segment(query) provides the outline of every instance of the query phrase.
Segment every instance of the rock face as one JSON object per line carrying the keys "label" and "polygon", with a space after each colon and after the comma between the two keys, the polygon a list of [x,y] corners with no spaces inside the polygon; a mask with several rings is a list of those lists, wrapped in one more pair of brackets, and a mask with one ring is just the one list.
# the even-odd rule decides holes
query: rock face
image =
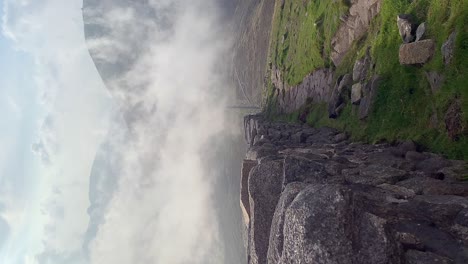
{"label": "rock face", "polygon": [[352,86],[351,95],[351,102],[354,104],[359,104],[361,100],[362,96],[362,85],[361,83],[357,83]]}
{"label": "rock face", "polygon": [[334,88],[331,96],[329,100],[328,107],[329,118],[334,118],[338,117],[346,101],[350,96],[351,85],[353,80],[351,74],[346,74],[337,80],[336,84]]}
{"label": "rock face", "polygon": [[371,59],[370,60],[369,50],[368,53],[365,57],[361,59],[356,61],[353,68],[353,82],[362,81],[367,77],[367,73],[370,67]]}
{"label": "rock face", "polygon": [[[457,180],[461,176],[468,174],[468,168],[465,162],[447,160],[434,154],[418,152],[415,143],[407,142],[396,145],[370,145],[348,142],[346,135],[329,128],[314,129],[303,125],[267,122],[261,115],[247,116],[246,124],[254,120],[256,132],[270,142],[252,149],[267,148],[271,151],[257,159],[249,175],[248,183],[251,221],[249,244],[250,263],[370,263],[468,263],[468,184]],[[251,127],[247,134],[254,132]],[[296,139],[299,133],[302,140]]]}
{"label": "rock face", "polygon": [[407,44],[403,44],[400,46],[399,55],[400,64],[405,65],[423,64],[429,61],[432,57],[434,53],[435,49],[435,42],[429,39],[428,40],[424,40]]}
{"label": "rock face", "polygon": [[250,263],[254,263],[257,264],[266,263],[268,247],[269,243],[270,231],[273,215],[281,193],[282,175],[283,168],[281,162],[273,161],[267,161],[253,168],[253,169],[249,175],[248,183],[251,221],[250,232]]}
{"label": "rock face", "polygon": [[459,100],[454,100],[449,107],[446,113],[445,117],[445,121],[446,127],[449,137],[453,140],[457,140],[460,135],[464,132],[462,113],[460,102]]}
{"label": "rock face", "polygon": [[375,99],[377,95],[377,90],[379,86],[380,78],[379,76],[373,76],[372,78],[366,85],[364,97],[361,99],[359,107],[359,117],[361,120],[367,118],[369,114],[372,109]]}
{"label": "rock face", "polygon": [[444,62],[446,65],[450,64],[453,58],[454,53],[456,36],[457,36],[456,32],[453,32],[449,37],[447,41],[442,45],[441,49],[444,61]]}
{"label": "rock face", "polygon": [[361,38],[367,31],[373,18],[379,14],[382,0],[352,0],[350,2],[351,6],[349,10],[349,14],[346,18],[342,18],[342,22],[337,32],[332,40],[332,49],[331,58],[334,64],[337,66],[341,63],[344,57],[351,47],[353,42]]}
{"label": "rock face", "polygon": [[330,97],[332,90],[333,71],[330,69],[322,69],[315,71],[305,77],[301,84],[296,86],[290,87],[283,83],[280,77],[273,83],[280,93],[277,97],[280,108],[282,112],[289,113],[297,110],[305,104],[307,100],[317,103],[323,102],[327,102]]}

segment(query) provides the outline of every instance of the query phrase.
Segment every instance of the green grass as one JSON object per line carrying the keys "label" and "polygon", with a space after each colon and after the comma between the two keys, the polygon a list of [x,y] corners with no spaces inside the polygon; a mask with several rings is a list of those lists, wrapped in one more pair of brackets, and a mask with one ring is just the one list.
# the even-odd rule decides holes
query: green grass
{"label": "green grass", "polygon": [[340,16],[344,14],[348,8],[342,1],[330,1],[314,0],[310,1],[298,0],[285,0],[283,8],[281,8],[278,3],[273,20],[270,61],[284,72],[285,81],[290,85],[294,85],[300,83],[306,75],[316,69],[325,67],[330,64],[329,58],[331,46],[331,40],[337,29],[340,23]]}
{"label": "green grass", "polygon": [[[375,66],[371,73],[380,75],[382,79],[372,113],[365,122],[357,118],[357,107],[349,104],[337,120],[328,119],[327,108],[324,104],[306,106],[312,109],[307,118],[308,123],[315,126],[329,126],[350,132],[354,139],[370,142],[405,140],[414,140],[428,150],[443,154],[450,158],[468,159],[468,136],[463,134],[458,141],[450,140],[445,129],[444,116],[450,104],[456,97],[462,102],[463,122],[468,125],[468,0],[383,0],[381,13],[373,22],[367,35],[353,46],[341,65],[336,68],[336,76],[351,72],[355,60],[363,56],[369,46]],[[302,6],[303,1],[286,0],[284,9],[275,15],[271,45],[271,62],[282,69],[288,84],[297,84],[310,72],[320,67],[329,66],[330,41],[339,22],[332,19],[346,10],[346,5],[340,2],[333,4],[329,1],[311,1],[306,7]],[[396,23],[396,16],[402,13],[411,13],[418,22],[427,22],[426,38],[434,39],[437,45],[435,54],[432,60],[422,67],[404,66],[399,65],[398,52],[401,41]],[[456,48],[453,62],[448,66],[443,63],[441,47],[453,30],[457,30]],[[424,72],[433,70],[445,75],[445,82],[439,91],[432,93]],[[327,30],[313,28],[311,23],[323,18],[323,25]],[[269,115],[275,115],[274,106],[274,99],[270,99]],[[437,122],[431,124],[430,120],[434,113],[438,117]],[[305,32],[318,37],[313,40],[307,38]],[[282,44],[281,39],[285,32],[290,32]],[[303,16],[305,12],[309,12],[308,17]],[[295,115],[289,115],[288,119],[292,119]]]}

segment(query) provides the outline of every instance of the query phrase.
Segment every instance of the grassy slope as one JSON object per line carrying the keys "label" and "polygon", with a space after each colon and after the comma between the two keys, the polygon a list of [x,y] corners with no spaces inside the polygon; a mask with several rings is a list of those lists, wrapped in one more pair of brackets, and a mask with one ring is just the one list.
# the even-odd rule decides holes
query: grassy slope
{"label": "grassy slope", "polygon": [[311,1],[297,0],[285,0],[283,9],[277,5],[273,23],[271,47],[271,62],[284,71],[285,80],[291,85],[299,84],[306,75],[315,69],[327,66],[330,64],[329,58],[331,46],[331,40],[340,23],[339,17],[347,11],[348,7],[340,1],[327,1],[315,0]]}
{"label": "grassy slope", "polygon": [[[468,0],[413,0],[383,0],[381,14],[376,18],[367,35],[350,51],[342,64],[336,69],[337,75],[351,72],[355,60],[363,56],[367,47],[371,47],[371,53],[376,66],[372,73],[380,75],[384,80],[379,89],[373,112],[366,121],[360,121],[357,117],[357,106],[348,105],[337,120],[328,119],[326,105],[317,105],[309,106],[312,110],[308,117],[308,123],[317,126],[332,126],[349,132],[354,139],[372,142],[384,140],[390,141],[411,139],[432,151],[442,153],[451,158],[468,159],[468,136],[462,136],[456,143],[449,139],[445,130],[444,115],[451,101],[455,98],[461,99],[464,122],[468,124]],[[275,10],[270,51],[271,62],[283,70],[286,81],[290,84],[297,84],[308,73],[320,67],[329,66],[330,39],[336,31],[339,21],[338,16],[348,9],[340,0],[333,4],[329,1],[320,1],[286,0],[283,11]],[[401,41],[396,23],[396,16],[401,13],[412,13],[418,22],[427,22],[426,37],[435,39],[437,43],[436,54],[430,62],[422,67],[400,66],[398,58],[398,51]],[[453,30],[458,31],[454,60],[452,64],[446,67],[443,63],[440,48]],[[433,95],[424,73],[428,70],[436,70],[445,76],[444,86]],[[298,112],[279,118],[297,121]],[[435,126],[430,126],[430,119],[436,113],[438,118]],[[283,43],[282,36],[287,36]]]}

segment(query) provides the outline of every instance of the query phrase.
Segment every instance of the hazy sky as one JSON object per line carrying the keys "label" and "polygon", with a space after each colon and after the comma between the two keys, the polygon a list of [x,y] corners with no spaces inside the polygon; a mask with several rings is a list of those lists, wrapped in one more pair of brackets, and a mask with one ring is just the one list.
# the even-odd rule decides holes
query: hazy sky
{"label": "hazy sky", "polygon": [[55,252],[60,255],[64,249],[73,250],[81,247],[80,237],[87,224],[86,210],[88,205],[87,196],[90,167],[98,144],[107,129],[106,123],[112,104],[100,78],[96,72],[85,45],[82,28],[81,1],[64,1],[60,0],[32,1],[3,0],[2,5],[2,34],[0,38],[0,67],[2,74],[0,82],[2,126],[0,138],[3,149],[0,159],[0,238],[1,244],[0,263],[35,263],[38,254],[45,252]]}
{"label": "hazy sky", "polygon": [[[217,29],[218,22],[212,1],[154,0],[148,1],[151,7],[161,12],[171,5],[176,12],[171,17],[172,27],[170,37],[160,38],[166,29],[150,21],[143,20],[131,9],[118,9],[109,18],[116,27],[110,29],[116,39],[126,40],[119,23],[134,21],[138,24],[144,23],[149,29],[148,42],[142,45],[143,56],[126,73],[111,81],[124,86],[144,85],[144,92],[110,94],[104,85],[89,55],[83,34],[82,0],[0,0],[1,7],[0,66],[0,146],[4,147],[0,155],[0,263],[221,263],[223,251],[219,245],[218,228],[212,201],[212,176],[201,155],[212,137],[224,130],[224,116],[223,77],[218,66],[219,58],[229,46],[229,38]],[[108,134],[111,117],[122,106],[122,102],[141,105],[146,118],[134,124],[132,138],[125,146],[114,146],[123,153],[116,189],[105,208],[100,209],[105,218],[89,245],[89,253],[82,252],[89,221],[89,177],[98,147]],[[108,39],[95,39],[91,46],[106,60],[118,56],[108,45],[122,47]]]}

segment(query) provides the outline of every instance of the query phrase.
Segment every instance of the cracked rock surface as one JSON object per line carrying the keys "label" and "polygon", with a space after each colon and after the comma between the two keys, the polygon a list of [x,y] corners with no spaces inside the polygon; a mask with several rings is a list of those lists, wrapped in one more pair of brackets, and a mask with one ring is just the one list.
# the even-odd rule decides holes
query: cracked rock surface
{"label": "cracked rock surface", "polygon": [[260,115],[245,116],[246,141],[251,145],[244,162],[252,168],[243,170],[243,189],[249,191],[242,194],[241,203],[250,203],[242,206],[249,209],[245,214],[251,221],[245,221],[249,236],[247,243],[249,263],[457,263],[468,263],[468,185],[458,179],[468,174],[467,164],[462,161],[447,160],[435,154],[418,151],[418,147],[413,142],[404,142],[396,145],[382,144],[373,145],[350,142],[345,134],[329,128],[312,128],[304,125],[269,122]]}

